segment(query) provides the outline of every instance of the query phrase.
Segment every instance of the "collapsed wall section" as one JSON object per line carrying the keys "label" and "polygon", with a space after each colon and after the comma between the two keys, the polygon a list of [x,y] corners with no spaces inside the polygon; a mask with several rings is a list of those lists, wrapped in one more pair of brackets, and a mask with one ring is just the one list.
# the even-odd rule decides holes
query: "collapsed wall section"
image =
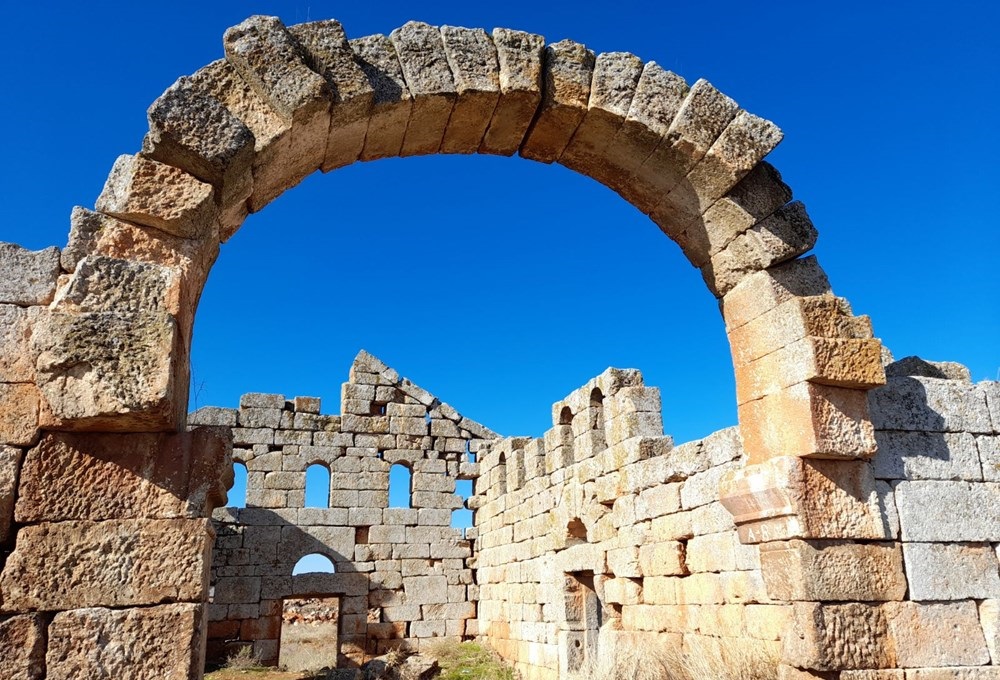
{"label": "collapsed wall section", "polygon": [[[440,637],[459,639],[475,634],[476,590],[470,541],[475,533],[452,527],[452,513],[465,507],[465,499],[456,493],[456,482],[478,477],[478,465],[470,460],[483,438],[497,436],[399,375],[363,351],[352,365],[349,381],[343,385],[341,416],[320,415],[320,400],[267,394],[244,394],[239,409],[206,408],[191,414],[191,422],[231,426],[234,439],[233,460],[247,468],[246,508],[219,508],[212,517],[217,534],[212,564],[213,599],[209,609],[209,661],[221,661],[238,646],[252,645],[254,654],[267,664],[278,663],[283,599],[339,596],[339,664],[344,667],[357,666],[373,656],[398,648],[417,650],[423,640]],[[306,469],[317,464],[329,471],[329,492],[323,507],[305,507]],[[391,466],[403,465],[410,473],[409,506],[390,508],[389,483]],[[317,554],[331,560],[335,573],[292,573],[300,558]]]}

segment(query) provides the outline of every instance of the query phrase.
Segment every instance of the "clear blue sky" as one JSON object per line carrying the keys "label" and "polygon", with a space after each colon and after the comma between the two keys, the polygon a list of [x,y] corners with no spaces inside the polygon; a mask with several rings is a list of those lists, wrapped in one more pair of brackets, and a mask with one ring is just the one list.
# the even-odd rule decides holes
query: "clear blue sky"
{"label": "clear blue sky", "polygon": [[[117,155],[137,151],[146,128],[145,109],[174,79],[222,56],[222,32],[252,13],[277,14],[288,24],[319,18],[340,18],[351,38],[391,30],[409,19],[488,28],[506,26],[579,41],[598,51],[627,50],[694,80],[703,76],[752,112],[770,118],[785,130],[785,141],[770,158],[806,205],[821,233],[816,252],[834,284],[899,358],[911,354],[968,364],[975,379],[996,378],[1000,370],[997,254],[1000,139],[997,126],[1000,12],[992,2],[563,3],[525,2],[181,2],[168,3],[4,3],[2,29],[3,214],[0,238],[34,248],[64,244],[72,205],[92,206]],[[234,405],[244,391],[322,396],[326,413],[338,412],[339,387],[356,352],[364,347],[466,414],[505,434],[540,434],[549,424],[550,404],[610,365],[640,368],[663,392],[666,429],[682,442],[736,422],[730,359],[719,314],[699,275],[651,222],[607,189],[558,166],[497,157],[428,157],[360,164],[311,178],[257,215],[226,245],[210,279],[197,320],[194,360],[196,405]]]}

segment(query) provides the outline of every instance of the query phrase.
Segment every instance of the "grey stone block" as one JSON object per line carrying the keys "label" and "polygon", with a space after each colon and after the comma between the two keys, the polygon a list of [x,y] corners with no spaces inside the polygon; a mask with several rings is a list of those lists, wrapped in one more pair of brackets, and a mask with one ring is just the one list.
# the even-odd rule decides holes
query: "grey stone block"
{"label": "grey stone block", "polygon": [[986,401],[986,394],[975,385],[953,380],[918,377],[891,378],[886,385],[869,391],[869,405],[871,418],[876,429],[914,431],[992,433],[993,429]]}
{"label": "grey stone block", "polygon": [[996,553],[988,543],[903,543],[903,552],[910,599],[919,601],[981,599],[1000,597],[1000,575]]}
{"label": "grey stone block", "polygon": [[983,479],[975,438],[967,433],[906,432],[895,431],[876,431],[875,436],[879,451],[873,461],[876,478],[922,480],[928,479],[977,481]]}
{"label": "grey stone block", "polygon": [[188,426],[218,426],[235,427],[237,424],[237,409],[214,407],[209,406],[200,408],[195,411],[188,416]]}
{"label": "grey stone block", "polygon": [[59,249],[52,247],[38,251],[30,251],[16,244],[0,242],[0,303],[8,303],[22,306],[45,305],[51,302],[55,294],[58,277],[61,271]]}
{"label": "grey stone block", "polygon": [[903,541],[951,542],[962,541],[972,542],[989,541],[995,542],[1000,540],[1000,483],[973,483],[961,481],[901,481],[894,486],[894,496],[900,519]]}

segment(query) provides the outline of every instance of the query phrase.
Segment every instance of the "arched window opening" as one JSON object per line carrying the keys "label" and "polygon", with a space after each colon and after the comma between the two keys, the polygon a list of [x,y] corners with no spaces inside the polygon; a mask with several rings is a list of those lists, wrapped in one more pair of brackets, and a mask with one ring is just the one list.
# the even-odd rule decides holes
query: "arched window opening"
{"label": "arched window opening", "polygon": [[394,508],[411,508],[412,486],[412,475],[410,470],[407,466],[398,463],[391,466],[389,474],[389,507]]}
{"label": "arched window opening", "polygon": [[591,392],[590,399],[590,403],[591,429],[604,429],[603,407],[604,396],[599,388],[595,387]]}
{"label": "arched window opening", "polygon": [[305,507],[318,508],[329,508],[331,475],[328,468],[320,463],[307,466],[305,480]]}
{"label": "arched window opening", "polygon": [[502,452],[499,457],[499,461],[494,473],[496,477],[495,483],[500,494],[506,494],[507,490],[506,456]]}
{"label": "arched window opening", "polygon": [[[464,536],[467,529],[471,528],[474,524],[474,511],[464,508],[453,510],[451,516],[451,527],[461,529]],[[473,480],[458,480],[456,483],[456,494],[462,498],[463,502],[468,500],[473,494]]]}
{"label": "arched window opening", "polygon": [[559,421],[558,425],[572,425],[573,414],[569,406],[564,406],[560,412]]}
{"label": "arched window opening", "polygon": [[233,466],[234,477],[233,486],[229,490],[227,496],[227,507],[238,508],[246,508],[248,476],[247,468],[245,464],[235,460]]}
{"label": "arched window opening", "polygon": [[318,553],[312,553],[302,557],[295,565],[292,571],[292,575],[319,573],[336,573],[334,564],[330,558],[325,555]]}

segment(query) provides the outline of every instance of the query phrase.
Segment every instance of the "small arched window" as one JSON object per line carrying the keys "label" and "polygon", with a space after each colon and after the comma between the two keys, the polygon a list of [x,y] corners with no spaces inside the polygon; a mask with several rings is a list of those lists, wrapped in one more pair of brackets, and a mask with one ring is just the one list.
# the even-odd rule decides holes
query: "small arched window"
{"label": "small arched window", "polygon": [[335,566],[330,558],[320,553],[313,553],[304,556],[297,562],[292,571],[292,575],[318,573],[335,573]]}
{"label": "small arched window", "polygon": [[227,498],[227,507],[238,508],[245,508],[247,495],[248,473],[246,465],[238,461],[234,461],[233,467],[234,477],[233,487],[228,491]]}
{"label": "small arched window", "polygon": [[506,457],[504,453],[500,453],[498,464],[495,470],[496,480],[496,485],[500,494],[507,494],[507,482]]}
{"label": "small arched window", "polygon": [[323,464],[312,464],[307,467],[305,479],[305,507],[318,508],[329,508],[331,476],[329,469]]}
{"label": "small arched window", "polygon": [[405,465],[397,463],[391,466],[389,474],[389,507],[394,508],[411,508],[412,486],[412,475],[410,469]]}
{"label": "small arched window", "polygon": [[558,425],[572,425],[573,416],[572,412],[569,406],[564,406],[560,412],[559,421]]}
{"label": "small arched window", "polygon": [[603,407],[604,396],[599,388],[595,387],[592,391],[590,397],[591,421],[591,429],[604,429]]}

